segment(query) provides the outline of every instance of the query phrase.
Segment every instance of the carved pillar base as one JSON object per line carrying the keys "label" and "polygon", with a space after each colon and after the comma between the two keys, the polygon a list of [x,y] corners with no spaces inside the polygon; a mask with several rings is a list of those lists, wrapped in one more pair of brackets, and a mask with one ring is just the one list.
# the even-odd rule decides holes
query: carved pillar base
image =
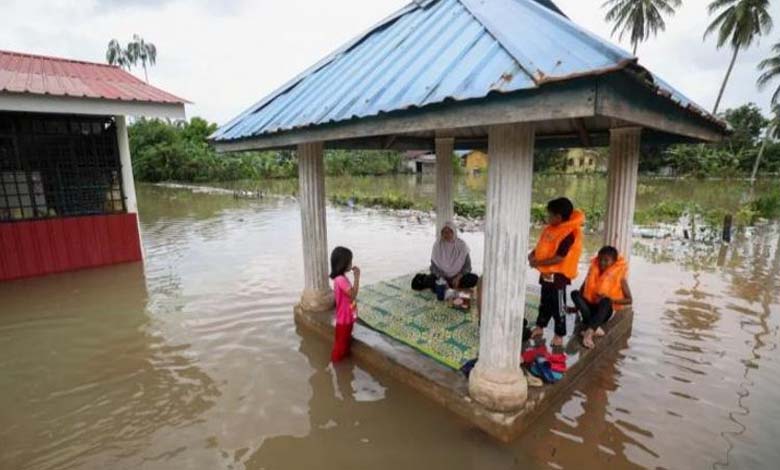
{"label": "carved pillar base", "polygon": [[525,376],[519,368],[497,369],[488,369],[483,371],[479,362],[472,371],[469,378],[469,394],[475,400],[491,410],[505,412],[517,410],[523,406],[527,399],[527,382]]}
{"label": "carved pillar base", "polygon": [[304,289],[299,304],[301,308],[309,312],[324,312],[331,313],[335,305],[332,290],[318,290]]}

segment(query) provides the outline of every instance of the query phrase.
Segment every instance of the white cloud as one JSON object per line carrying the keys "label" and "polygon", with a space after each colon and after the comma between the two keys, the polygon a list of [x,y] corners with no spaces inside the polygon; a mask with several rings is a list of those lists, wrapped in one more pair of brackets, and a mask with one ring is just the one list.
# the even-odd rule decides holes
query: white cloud
{"label": "white cloud", "polygon": [[[188,110],[189,115],[200,115],[217,122],[224,122],[356,35],[405,4],[408,0],[227,0],[134,0],[12,0],[3,5],[3,26],[0,30],[0,48],[4,49],[98,61],[103,61],[106,43],[113,37],[125,41],[137,32],[158,46],[158,64],[149,72],[153,84],[196,102]],[[702,34],[707,25],[706,0],[687,0],[676,16],[668,21],[668,31],[639,48],[640,61],[706,108],[712,106],[730,56],[729,50],[715,50],[713,38],[703,43]],[[780,2],[773,2],[772,10],[778,28],[757,46],[741,55],[724,99],[723,108],[753,101],[766,108],[771,91],[760,93],[755,88],[756,64],[768,54],[771,44],[780,40]],[[609,37],[610,27],[604,23],[600,0],[557,0],[558,5],[575,21],[603,37]]]}

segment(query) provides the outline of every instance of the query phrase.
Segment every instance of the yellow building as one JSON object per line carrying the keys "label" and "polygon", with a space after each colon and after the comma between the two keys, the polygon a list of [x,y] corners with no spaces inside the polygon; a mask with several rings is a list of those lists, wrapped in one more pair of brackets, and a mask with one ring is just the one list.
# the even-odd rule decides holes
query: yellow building
{"label": "yellow building", "polygon": [[601,156],[597,150],[589,149],[575,148],[567,151],[566,158],[565,173],[591,173],[601,171],[602,162]]}
{"label": "yellow building", "polygon": [[487,170],[488,160],[488,156],[486,153],[479,150],[475,150],[466,154],[462,157],[464,164],[465,173],[471,175],[483,173]]}

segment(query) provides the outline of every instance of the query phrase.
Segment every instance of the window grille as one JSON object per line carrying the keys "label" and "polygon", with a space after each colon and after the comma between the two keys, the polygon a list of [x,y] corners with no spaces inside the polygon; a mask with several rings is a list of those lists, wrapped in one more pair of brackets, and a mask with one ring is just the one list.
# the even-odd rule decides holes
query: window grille
{"label": "window grille", "polygon": [[121,178],[121,165],[118,152],[115,123],[112,118],[18,113],[0,113],[0,221],[8,221],[55,217],[117,213],[126,211]]}

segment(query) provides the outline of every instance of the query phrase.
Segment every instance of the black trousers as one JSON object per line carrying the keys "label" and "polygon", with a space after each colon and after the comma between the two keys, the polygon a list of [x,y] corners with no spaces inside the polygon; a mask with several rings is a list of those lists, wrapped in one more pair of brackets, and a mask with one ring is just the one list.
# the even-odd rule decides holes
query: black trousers
{"label": "black trousers", "polygon": [[[430,289],[435,291],[436,276],[432,274],[421,275],[413,281],[412,288],[418,290]],[[473,273],[467,273],[461,277],[459,288],[464,289],[468,289],[476,287],[479,281],[479,276]]]}
{"label": "black trousers", "polygon": [[582,319],[582,323],[586,329],[591,329],[595,330],[607,323],[613,314],[613,308],[612,301],[608,298],[602,298],[601,301],[595,304],[585,300],[580,291],[576,290],[571,293],[572,300],[575,306],[579,311]]}
{"label": "black trousers", "polygon": [[554,283],[541,282],[541,296],[538,316],[536,326],[543,328],[547,327],[552,318],[555,325],[554,329],[557,336],[565,336],[567,332],[565,311],[566,303],[566,291],[565,287],[560,289],[556,287]]}
{"label": "black trousers", "polygon": [[479,276],[475,274],[471,273],[466,273],[468,274],[463,275],[460,281],[459,288],[466,289],[475,288],[479,280]]}

